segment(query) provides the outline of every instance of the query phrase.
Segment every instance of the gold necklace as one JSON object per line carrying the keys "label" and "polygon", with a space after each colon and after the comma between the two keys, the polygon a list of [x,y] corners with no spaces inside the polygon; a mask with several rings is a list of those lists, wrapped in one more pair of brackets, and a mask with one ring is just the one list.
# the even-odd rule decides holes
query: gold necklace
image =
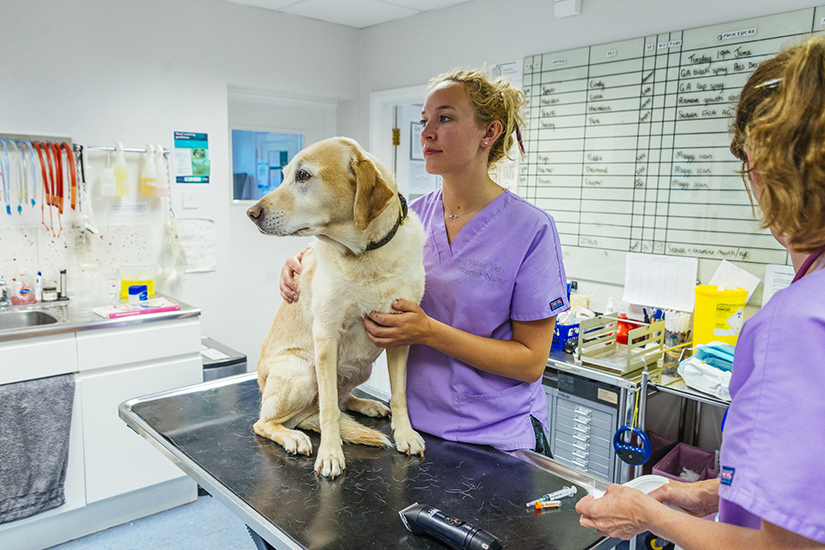
{"label": "gold necklace", "polygon": [[456,219],[475,210],[479,205],[487,191],[492,180],[488,180],[488,183],[485,189],[472,209],[466,210],[462,213],[457,215],[452,213],[444,200],[442,194],[442,202],[443,206],[447,209],[449,219],[453,221],[450,227],[452,229],[456,223]]}

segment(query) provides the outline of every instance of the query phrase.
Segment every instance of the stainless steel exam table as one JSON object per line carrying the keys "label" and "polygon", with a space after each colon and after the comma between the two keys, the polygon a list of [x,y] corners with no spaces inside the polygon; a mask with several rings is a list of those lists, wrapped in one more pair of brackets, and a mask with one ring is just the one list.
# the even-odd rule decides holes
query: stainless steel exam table
{"label": "stainless steel exam table", "polygon": [[[119,416],[249,526],[259,548],[296,549],[386,550],[391,549],[444,549],[437,541],[408,533],[397,512],[415,502],[436,506],[447,514],[475,524],[495,535],[510,549],[583,550],[609,548],[618,542],[581,527],[574,507],[577,500],[586,494],[581,486],[591,483],[604,490],[606,483],[531,452],[507,454],[488,447],[456,443],[423,434],[427,447],[424,457],[402,455],[395,450],[345,444],[346,471],[334,480],[317,477],[313,469],[315,456],[291,456],[273,442],[258,436],[251,429],[259,414],[260,399],[255,372],[131,400],[119,405]],[[565,499],[561,508],[538,512],[524,503],[574,482],[580,487],[576,497]],[[360,422],[390,434],[390,420],[359,417]],[[319,435],[311,433],[314,449],[318,447]]]}

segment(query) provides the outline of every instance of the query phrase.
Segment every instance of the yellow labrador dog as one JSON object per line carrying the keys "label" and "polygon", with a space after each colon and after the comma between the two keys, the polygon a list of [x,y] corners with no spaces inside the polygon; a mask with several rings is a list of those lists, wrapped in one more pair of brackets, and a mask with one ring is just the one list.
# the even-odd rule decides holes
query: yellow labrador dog
{"label": "yellow labrador dog", "polygon": [[405,299],[419,303],[423,295],[425,278],[422,255],[423,229],[417,217],[408,210],[391,173],[352,139],[337,137],[318,142],[301,151],[284,170],[284,182],[246,212],[263,234],[283,236],[314,236],[318,238],[302,257],[303,270],[299,280],[300,300],[291,303],[283,302],[264,343],[258,364],[258,381],[262,396],[260,418],[254,425],[255,432],[282,445],[289,453],[311,454],[312,446],[308,436],[294,427],[320,431],[321,438],[314,470],[320,475],[334,478],[345,469],[342,441],[378,446],[391,444],[385,435],[358,422],[341,410],[353,410],[369,416],[385,416],[391,413],[396,449],[409,454],[423,454],[425,443],[409,422],[406,399],[406,363],[409,347],[389,348],[386,353],[392,394],[391,410],[379,402],[352,397],[351,391],[370,377],[372,365],[382,351],[369,340],[361,320],[371,311],[391,313],[393,299]]}

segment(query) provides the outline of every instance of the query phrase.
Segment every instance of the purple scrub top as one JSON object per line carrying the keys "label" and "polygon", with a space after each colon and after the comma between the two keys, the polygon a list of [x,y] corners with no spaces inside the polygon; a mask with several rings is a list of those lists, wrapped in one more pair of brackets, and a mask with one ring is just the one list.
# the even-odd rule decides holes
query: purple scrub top
{"label": "purple scrub top", "polygon": [[[569,309],[560,241],[553,219],[549,214],[510,192],[502,193],[468,222],[451,243],[447,240],[441,193],[439,189],[412,202],[410,208],[418,214],[425,228],[424,261],[426,276],[425,292],[421,306],[430,317],[464,331],[484,337],[506,340],[512,337],[511,320],[528,321],[549,318]],[[410,417],[415,428],[448,440],[491,445],[502,450],[534,449],[537,439],[529,416],[537,418],[546,428],[548,424],[547,402],[541,381],[526,383],[483,372],[424,345],[415,345],[410,348],[407,393]]]}
{"label": "purple scrub top", "polygon": [[730,387],[732,401],[724,428],[721,456],[722,477],[719,520],[726,523],[759,529],[761,519],[808,538],[825,543],[825,398],[825,269],[809,274],[773,296],[761,310],[745,323],[737,343]]}

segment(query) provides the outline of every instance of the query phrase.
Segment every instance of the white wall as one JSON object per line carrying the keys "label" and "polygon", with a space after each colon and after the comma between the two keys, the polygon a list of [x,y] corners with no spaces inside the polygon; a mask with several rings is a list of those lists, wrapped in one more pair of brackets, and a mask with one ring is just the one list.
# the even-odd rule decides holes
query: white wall
{"label": "white wall", "polygon": [[[173,206],[178,217],[213,218],[217,231],[217,271],[187,275],[185,291],[179,298],[202,309],[203,333],[248,355],[251,368],[255,367],[261,344],[280,302],[276,276],[286,258],[302,246],[298,240],[266,238],[249,221],[247,231],[230,230],[233,219],[245,219],[245,206],[230,206],[231,175],[227,113],[227,85],[288,94],[338,99],[341,120],[353,121],[357,114],[359,32],[351,28],[213,0],[75,0],[68,2],[49,0],[0,0],[0,133],[67,136],[84,145],[113,145],[116,140],[134,148],[157,141],[170,148],[172,130],[208,131],[213,180],[206,186],[178,186],[173,189]],[[198,210],[182,210],[180,198],[181,188],[198,194]],[[105,217],[107,212],[95,212],[100,224],[119,222]],[[1,215],[0,225],[22,223]],[[162,223],[165,208],[158,209]],[[346,123],[340,123],[341,131],[347,132]]]}
{"label": "white wall", "polygon": [[[498,0],[474,0],[468,3],[368,28],[362,31],[360,39],[360,103],[362,112],[368,109],[370,93],[425,84],[434,76],[455,67],[475,67],[523,59],[525,56],[598,44],[663,32],[679,30],[823,5],[823,0],[729,0],[722,2],[715,0],[643,0],[627,1],[605,0],[582,0],[582,14],[560,19],[554,16],[554,2],[550,0],[517,0],[505,3]],[[568,273],[568,277],[580,281],[580,292],[594,296],[593,306],[602,311],[609,296],[621,299],[621,286],[585,281],[587,273]],[[360,118],[356,138],[369,146],[369,120]]]}

